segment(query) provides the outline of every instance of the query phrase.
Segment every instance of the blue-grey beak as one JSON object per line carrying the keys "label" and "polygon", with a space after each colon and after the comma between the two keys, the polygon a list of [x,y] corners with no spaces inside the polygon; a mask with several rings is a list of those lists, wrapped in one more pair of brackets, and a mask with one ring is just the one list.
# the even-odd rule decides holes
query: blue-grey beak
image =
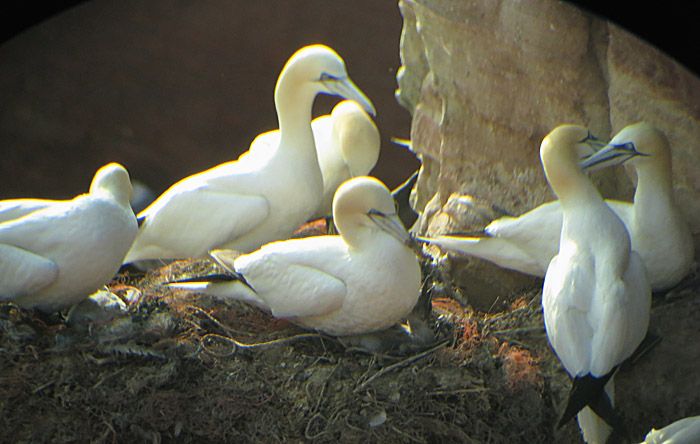
{"label": "blue-grey beak", "polygon": [[376,116],[376,111],[372,103],[365,95],[348,77],[338,78],[326,75],[321,77],[320,81],[325,87],[329,94],[335,95],[348,100],[352,100],[359,104],[366,112],[372,116]]}
{"label": "blue-grey beak", "polygon": [[631,142],[621,144],[609,144],[603,147],[593,154],[583,158],[580,164],[583,171],[593,171],[612,166],[621,164],[634,157],[639,156],[648,156],[636,150],[635,145]]}
{"label": "blue-grey beak", "polygon": [[401,243],[407,246],[411,247],[413,242],[411,237],[404,227],[397,215],[398,214],[385,214],[379,211],[372,209],[367,214],[370,219],[383,231],[395,238]]}

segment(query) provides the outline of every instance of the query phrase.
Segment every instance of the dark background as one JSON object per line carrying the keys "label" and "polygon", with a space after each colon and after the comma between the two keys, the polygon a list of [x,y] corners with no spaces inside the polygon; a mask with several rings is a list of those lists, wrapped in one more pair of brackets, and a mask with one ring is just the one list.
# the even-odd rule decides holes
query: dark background
{"label": "dark background", "polygon": [[[567,1],[600,16],[608,18],[663,50],[697,74],[700,63],[696,46],[700,41],[698,16],[689,9],[690,2],[675,0],[656,2],[622,1],[596,2],[571,0]],[[56,14],[81,3],[86,0],[57,0],[59,1],[41,2],[9,1],[3,4],[4,14],[9,21],[0,30],[0,41],[4,41]],[[393,3],[393,0],[377,0]]]}
{"label": "dark background", "polygon": [[[382,154],[373,174],[394,188],[419,165],[409,151],[391,144],[391,136],[409,138],[410,114],[394,101],[395,73],[400,64],[398,50],[402,19],[394,0],[360,0],[333,2],[324,0],[246,1],[210,0],[175,0],[142,2],[138,0],[67,0],[41,3],[7,2],[2,6],[10,23],[1,28],[0,53],[0,198],[25,197],[66,198],[85,191],[96,168],[112,160],[125,164],[132,175],[160,193],[176,180],[236,157],[245,150],[256,134],[276,127],[272,93],[279,70],[296,49],[309,43],[325,43],[337,50],[345,60],[351,77],[375,104],[378,112],[376,122],[382,136]],[[617,23],[668,54],[693,71],[698,73],[698,32],[692,16],[681,1],[646,4],[614,1],[615,7],[571,2]],[[337,100],[319,96],[313,115],[327,114]]]}

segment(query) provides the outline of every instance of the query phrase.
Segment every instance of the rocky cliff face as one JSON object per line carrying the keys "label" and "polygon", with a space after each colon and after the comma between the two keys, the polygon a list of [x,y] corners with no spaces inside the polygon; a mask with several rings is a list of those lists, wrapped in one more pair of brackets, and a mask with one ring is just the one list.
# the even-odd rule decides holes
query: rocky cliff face
{"label": "rocky cliff face", "polygon": [[[626,125],[644,119],[666,132],[673,147],[676,195],[695,233],[700,232],[700,173],[698,169],[700,130],[700,81],[674,61],[621,28],[586,13],[567,3],[550,0],[525,2],[470,0],[401,0],[400,7],[404,20],[401,43],[402,66],[397,76],[399,102],[412,112],[411,149],[422,159],[422,169],[412,204],[423,213],[416,228],[422,233],[435,234],[448,231],[480,229],[502,212],[518,215],[554,198],[545,180],[538,155],[540,141],[552,128],[563,123],[581,123],[605,141]],[[485,309],[497,296],[534,283],[533,279],[470,258],[452,258],[447,262],[473,304]],[[597,173],[593,178],[604,196],[630,200],[635,187],[623,167]],[[471,195],[474,205],[470,208],[456,204],[456,195]]]}

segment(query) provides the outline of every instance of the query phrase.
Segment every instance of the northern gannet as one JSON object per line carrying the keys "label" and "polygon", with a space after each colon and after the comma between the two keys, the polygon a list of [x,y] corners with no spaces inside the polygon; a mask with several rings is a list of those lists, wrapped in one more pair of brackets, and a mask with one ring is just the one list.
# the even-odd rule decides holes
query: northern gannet
{"label": "northern gannet", "polygon": [[214,283],[203,278],[187,280],[196,282],[168,284],[174,287],[197,291],[227,299],[235,299],[250,303],[269,311],[276,317],[287,318],[303,327],[335,335],[347,335],[373,332],[388,328],[410,312],[418,299],[420,292],[421,274],[418,260],[409,246],[410,237],[395,213],[394,201],[388,189],[379,180],[369,177],[357,177],[347,181],[340,186],[334,198],[333,217],[340,236],[322,236],[275,242],[266,245],[253,253],[235,258],[230,251],[212,251],[212,257],[232,274],[228,282]]}
{"label": "northern gannet", "polygon": [[[633,249],[641,255],[647,269],[649,282],[654,292],[674,287],[688,272],[693,260],[694,250],[691,232],[674,201],[672,181],[671,153],[667,138],[652,126],[643,121],[623,128],[610,142],[607,147],[599,150],[596,156],[611,156],[608,165],[625,161],[635,169],[637,177],[637,185],[633,203],[607,199],[606,203],[622,220],[629,232]],[[421,239],[445,249],[475,256],[492,262],[500,266],[536,276],[543,277],[551,259],[558,251],[561,226],[561,211],[558,200],[542,205],[518,217],[504,217],[494,221],[484,229],[484,237],[448,235]],[[598,158],[592,156],[583,160],[583,165]]]}
{"label": "northern gannet", "polygon": [[677,421],[659,430],[653,429],[646,435],[645,440],[641,444],[696,444],[700,443],[700,415],[693,417],[688,417]]}
{"label": "northern gannet", "polygon": [[83,299],[113,278],[120,266],[137,233],[137,222],[129,203],[132,189],[127,171],[120,164],[112,163],[99,169],[93,179],[88,193],[78,196],[72,200],[60,201],[36,199],[0,201],[0,300],[11,301],[28,308],[33,307],[49,312],[66,308]]}
{"label": "northern gannet", "polygon": [[545,326],[549,342],[566,370],[573,379],[572,390],[560,426],[578,412],[578,421],[586,442],[603,444],[610,433],[610,428],[599,416],[603,416],[615,426],[620,425],[613,412],[613,374],[619,364],[632,354],[646,335],[649,320],[651,293],[641,256],[631,250],[629,236],[622,222],[605,203],[595,187],[581,169],[575,148],[588,137],[587,129],[574,125],[563,125],[554,129],[542,142],[540,156],[548,182],[559,199],[563,216],[559,253],[552,259],[545,276],[542,298]]}
{"label": "northern gannet", "polygon": [[323,196],[320,205],[313,218],[322,218],[332,214],[332,203],[335,192],[341,184],[350,178],[367,175],[377,163],[380,149],[380,136],[377,128],[371,117],[354,101],[343,101],[334,107],[331,114],[314,119],[311,124],[319,163],[323,179]]}
{"label": "northern gannet", "polygon": [[331,49],[320,44],[301,48],[289,60],[279,76],[275,90],[275,101],[280,129],[259,135],[252,143],[251,150],[236,161],[229,162],[186,178],[173,185],[138,216],[140,224],[139,233],[124,263],[146,259],[167,259],[202,256],[212,249],[233,249],[244,252],[250,252],[271,241],[287,238],[314,214],[322,198],[323,184],[311,128],[311,111],[315,96],[320,93],[335,95],[358,102],[369,113],[374,115],[374,109],[371,103],[349,78],[343,60]]}

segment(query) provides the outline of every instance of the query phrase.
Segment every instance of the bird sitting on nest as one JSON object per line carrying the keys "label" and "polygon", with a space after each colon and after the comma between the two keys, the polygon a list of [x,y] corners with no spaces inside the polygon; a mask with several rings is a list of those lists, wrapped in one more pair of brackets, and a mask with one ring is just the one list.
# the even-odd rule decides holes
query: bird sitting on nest
{"label": "bird sitting on nest", "polygon": [[275,317],[286,318],[303,327],[338,336],[367,333],[383,330],[399,321],[410,312],[420,295],[421,275],[419,263],[410,245],[411,239],[396,215],[394,201],[388,189],[379,180],[369,177],[359,177],[348,180],[339,187],[333,202],[333,214],[339,236],[324,236],[273,242],[250,254],[236,257],[236,253],[229,251],[214,251],[211,256],[229,272],[222,280],[220,275],[214,280],[204,277],[168,284],[172,287],[196,291],[226,299],[234,299],[250,303],[272,313]]}
{"label": "bird sitting on nest", "polygon": [[112,163],[99,169],[94,176],[88,193],[66,201],[31,199],[8,200],[0,202],[0,300],[12,301],[23,307],[39,309],[48,312],[64,309],[84,299],[112,279],[118,270],[137,233],[137,222],[130,205],[132,188],[127,171],[120,164]]}

